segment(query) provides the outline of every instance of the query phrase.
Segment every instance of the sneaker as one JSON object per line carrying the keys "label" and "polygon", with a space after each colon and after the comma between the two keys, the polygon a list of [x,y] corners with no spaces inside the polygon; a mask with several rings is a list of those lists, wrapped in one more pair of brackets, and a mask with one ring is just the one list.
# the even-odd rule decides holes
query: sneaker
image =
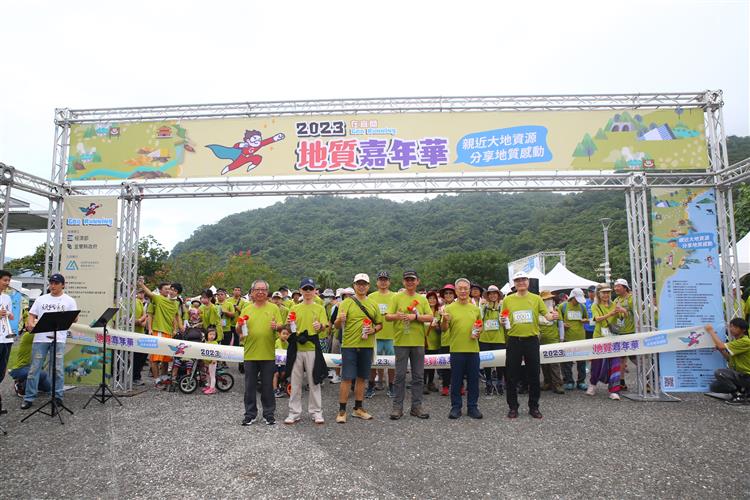
{"label": "sneaker", "polygon": [[33,402],[24,400],[21,404],[20,408],[23,410],[29,409],[32,405],[32,403]]}
{"label": "sneaker", "polygon": [[392,420],[399,420],[403,415],[403,410],[398,408],[394,408],[391,412],[389,418]]}
{"label": "sneaker", "polygon": [[375,389],[374,386],[368,386],[365,393],[365,398],[370,399],[374,396]]}
{"label": "sneaker", "polygon": [[357,408],[353,410],[352,415],[353,417],[362,419],[363,420],[369,420],[373,418],[364,408]]}
{"label": "sneaker", "polygon": [[341,379],[339,375],[335,374],[331,380],[330,382],[333,384],[337,384],[341,383]]}
{"label": "sneaker", "polygon": [[347,417],[346,412],[344,411],[340,411],[337,413],[336,420],[335,418],[336,423],[342,423],[340,424],[346,423]]}
{"label": "sneaker", "polygon": [[609,394],[609,399],[613,400],[617,400],[619,401],[621,399],[618,393],[617,392],[613,392]]}
{"label": "sneaker", "polygon": [[448,416],[449,419],[457,419],[461,417],[461,410],[457,408],[452,408]]}
{"label": "sneaker", "polygon": [[444,396],[449,396],[449,387],[442,387],[441,391],[441,395]]}
{"label": "sneaker", "polygon": [[564,385],[564,389],[567,390],[574,390],[576,387],[574,383],[570,382],[571,383],[565,383]]}
{"label": "sneaker", "polygon": [[215,394],[217,393],[217,389],[213,388],[207,388],[205,392],[205,394],[210,395]]}
{"label": "sneaker", "polygon": [[325,421],[322,415],[316,415],[313,419],[314,423],[318,425],[322,425],[326,422]]}
{"label": "sneaker", "polygon": [[565,391],[562,386],[558,385],[559,386],[555,386],[553,390],[553,393],[558,394],[565,394]]}
{"label": "sneaker", "polygon": [[596,386],[594,385],[589,385],[586,391],[586,394],[590,396],[594,396],[596,391]]}
{"label": "sneaker", "polygon": [[390,385],[386,392],[387,397],[392,398],[396,397],[395,396],[395,392],[394,390]]}
{"label": "sneaker", "polygon": [[327,377],[328,379],[332,379],[334,377],[335,373],[336,372],[332,369],[329,369]]}
{"label": "sneaker", "polygon": [[252,418],[245,417],[242,422],[241,425],[244,426],[249,426],[253,424],[255,420],[256,419]]}
{"label": "sneaker", "polygon": [[276,422],[274,418],[265,418],[264,416],[263,421],[267,426],[272,426],[276,424]]}
{"label": "sneaker", "polygon": [[15,392],[18,397],[23,397],[25,394],[25,383],[23,384],[15,380],[14,384],[14,388]]}
{"label": "sneaker", "polygon": [[292,425],[297,423],[300,422],[300,417],[294,417],[290,415],[284,419],[283,423],[287,425]]}
{"label": "sneaker", "polygon": [[588,385],[585,383],[582,382],[577,384],[577,389],[581,390],[583,391],[588,389]]}
{"label": "sneaker", "polygon": [[491,385],[486,385],[485,390],[485,394],[486,396],[490,396],[493,394],[494,390],[493,386]]}
{"label": "sneaker", "polygon": [[529,411],[529,413],[533,418],[538,419],[542,419],[543,417],[539,409],[537,408],[531,408]]}
{"label": "sneaker", "polygon": [[541,388],[541,391],[549,391],[552,389],[552,385],[548,383],[544,383]]}
{"label": "sneaker", "polygon": [[275,399],[276,398],[283,398],[284,396],[284,392],[281,388],[277,388],[274,392]]}
{"label": "sneaker", "polygon": [[481,419],[483,418],[483,414],[479,410],[478,408],[468,409],[467,415],[471,418],[476,419]]}
{"label": "sneaker", "polygon": [[410,415],[414,417],[416,417],[420,419],[429,419],[429,414],[423,411],[421,407],[416,407],[418,408],[412,408],[410,411]]}
{"label": "sneaker", "polygon": [[507,418],[511,419],[515,419],[518,418],[518,410],[516,409],[510,408],[507,414]]}

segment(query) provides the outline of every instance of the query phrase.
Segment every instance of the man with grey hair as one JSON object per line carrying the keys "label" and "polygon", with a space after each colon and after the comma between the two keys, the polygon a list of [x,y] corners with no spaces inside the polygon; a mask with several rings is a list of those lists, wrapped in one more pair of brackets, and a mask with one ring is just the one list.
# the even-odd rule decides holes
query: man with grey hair
{"label": "man with grey hair", "polygon": [[239,320],[243,323],[237,327],[244,346],[245,390],[244,396],[245,414],[241,425],[245,426],[250,425],[255,421],[258,412],[257,405],[256,384],[260,373],[261,385],[261,399],[264,422],[268,425],[275,425],[275,398],[273,392],[273,377],[275,369],[275,348],[276,332],[282,331],[284,322],[279,308],[268,300],[269,284],[264,280],[256,280],[252,283],[251,292],[251,302],[242,309]]}

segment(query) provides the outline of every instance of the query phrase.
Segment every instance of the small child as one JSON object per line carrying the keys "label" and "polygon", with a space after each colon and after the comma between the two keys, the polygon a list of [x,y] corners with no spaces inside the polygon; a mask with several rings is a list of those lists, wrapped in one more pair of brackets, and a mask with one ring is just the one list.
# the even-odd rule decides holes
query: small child
{"label": "small child", "polygon": [[191,306],[188,311],[189,316],[188,323],[188,327],[200,327],[202,322],[201,312],[199,308],[201,304],[199,300],[194,300],[191,302]]}
{"label": "small child", "polygon": [[[285,365],[276,365],[276,372],[274,373],[273,386],[274,394],[276,398],[283,398],[286,394],[286,376]],[[275,342],[275,350],[282,350],[286,351],[288,348],[288,343],[289,333],[287,330],[283,330],[279,335]]]}
{"label": "small child", "polygon": [[[207,395],[214,394],[218,391],[215,389],[216,382],[216,376],[217,362],[214,360],[203,360],[203,362],[206,367],[208,374],[208,386],[202,392]],[[214,325],[210,325],[207,329],[206,336],[206,343],[209,344],[218,345],[217,334],[216,329]]]}

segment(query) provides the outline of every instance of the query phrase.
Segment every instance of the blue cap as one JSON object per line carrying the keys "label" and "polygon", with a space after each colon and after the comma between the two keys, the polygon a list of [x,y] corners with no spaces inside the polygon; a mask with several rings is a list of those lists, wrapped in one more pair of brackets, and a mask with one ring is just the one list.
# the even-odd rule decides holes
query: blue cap
{"label": "blue cap", "polygon": [[303,278],[300,283],[299,288],[301,289],[306,287],[310,287],[315,288],[315,284],[313,279],[311,278]]}
{"label": "blue cap", "polygon": [[57,283],[65,284],[65,280],[63,276],[63,275],[56,273],[50,276],[48,280],[50,282],[59,282]]}

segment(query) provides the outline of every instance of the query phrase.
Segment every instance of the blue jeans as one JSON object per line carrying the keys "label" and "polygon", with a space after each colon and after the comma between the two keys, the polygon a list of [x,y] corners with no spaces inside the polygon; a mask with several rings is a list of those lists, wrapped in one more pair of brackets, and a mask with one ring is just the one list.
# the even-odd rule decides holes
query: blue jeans
{"label": "blue jeans", "polygon": [[[30,368],[30,364],[13,370],[9,370],[9,375],[16,381],[25,386]],[[46,370],[42,370],[40,373],[39,381],[37,386],[39,391],[50,392],[51,387],[50,384],[49,376]]]}
{"label": "blue jeans", "polygon": [[[45,361],[48,355],[51,359],[52,343],[32,343],[31,365],[27,379],[24,400],[32,403],[36,397],[38,390],[38,385]],[[55,388],[55,397],[62,400],[64,389],[64,362],[63,358],[64,352],[64,344],[58,344],[56,355]],[[50,358],[49,371],[53,367]]]}
{"label": "blue jeans", "polygon": [[451,375],[450,392],[452,409],[460,410],[463,406],[460,392],[464,377],[467,379],[467,407],[469,410],[478,409],[479,385],[479,375],[480,357],[478,352],[455,353],[450,353]]}

